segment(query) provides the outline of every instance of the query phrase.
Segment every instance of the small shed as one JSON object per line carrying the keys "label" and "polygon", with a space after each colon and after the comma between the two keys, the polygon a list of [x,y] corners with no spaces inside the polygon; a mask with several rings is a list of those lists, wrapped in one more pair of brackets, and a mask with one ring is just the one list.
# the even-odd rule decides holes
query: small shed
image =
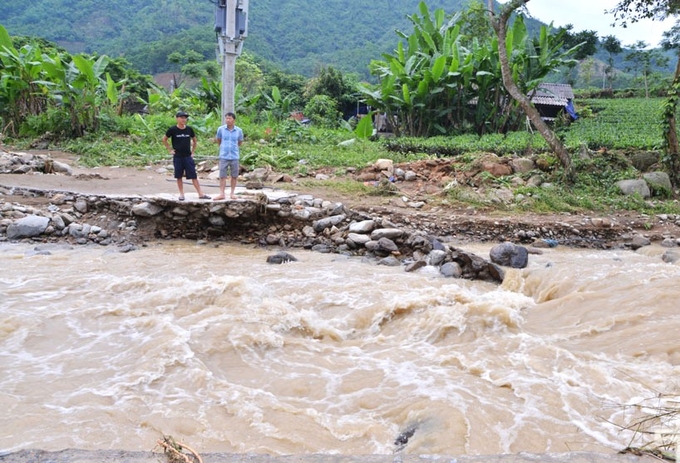
{"label": "small shed", "polygon": [[577,115],[574,107],[574,92],[570,84],[550,83],[541,83],[530,96],[532,102],[543,118],[547,122],[553,122],[558,116],[561,111],[565,111],[573,120],[577,119]]}

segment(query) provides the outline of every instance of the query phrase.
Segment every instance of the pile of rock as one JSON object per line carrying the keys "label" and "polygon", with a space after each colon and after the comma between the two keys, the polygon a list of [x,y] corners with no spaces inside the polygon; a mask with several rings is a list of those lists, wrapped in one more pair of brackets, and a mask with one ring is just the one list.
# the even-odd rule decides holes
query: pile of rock
{"label": "pile of rock", "polygon": [[[65,242],[82,245],[90,244],[115,245],[126,251],[145,241],[155,239],[184,239],[233,241],[247,244],[274,245],[288,249],[302,248],[323,252],[365,257],[381,265],[403,265],[407,271],[414,271],[426,265],[438,267],[443,275],[449,277],[477,279],[500,282],[503,278],[503,271],[499,266],[473,254],[445,246],[437,239],[416,230],[398,226],[384,219],[362,215],[348,210],[343,205],[304,195],[280,195],[271,199],[264,194],[228,202],[196,201],[180,201],[159,197],[119,197],[72,194],[34,190],[0,188],[0,241]],[[42,196],[46,199],[44,207],[31,207],[8,201],[17,194]]]}
{"label": "pile of rock", "polygon": [[68,175],[72,175],[72,168],[67,164],[53,160],[49,155],[45,155],[28,153],[18,153],[0,152],[0,174],[17,174],[40,173],[58,173]]}

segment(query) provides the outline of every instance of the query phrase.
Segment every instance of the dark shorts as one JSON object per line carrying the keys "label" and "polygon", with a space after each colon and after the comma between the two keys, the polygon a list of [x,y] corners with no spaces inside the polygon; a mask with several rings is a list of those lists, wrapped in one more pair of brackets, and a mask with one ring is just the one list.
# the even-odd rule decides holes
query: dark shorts
{"label": "dark shorts", "polygon": [[197,179],[197,175],[194,160],[192,156],[173,156],[174,174],[174,178],[179,179],[185,177],[188,179]]}
{"label": "dark shorts", "polygon": [[233,178],[237,178],[239,174],[239,159],[231,160],[219,159],[219,178],[225,178],[230,175]]}

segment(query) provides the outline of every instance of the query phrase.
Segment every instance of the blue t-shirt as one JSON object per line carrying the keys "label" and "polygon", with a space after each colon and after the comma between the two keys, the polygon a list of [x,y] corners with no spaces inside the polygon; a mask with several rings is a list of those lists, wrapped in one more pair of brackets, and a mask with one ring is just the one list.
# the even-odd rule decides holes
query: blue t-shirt
{"label": "blue t-shirt", "polygon": [[219,158],[227,160],[238,160],[240,156],[239,141],[243,141],[244,138],[242,130],[238,126],[234,126],[230,131],[225,124],[225,125],[219,127],[215,137],[221,139],[219,150]]}

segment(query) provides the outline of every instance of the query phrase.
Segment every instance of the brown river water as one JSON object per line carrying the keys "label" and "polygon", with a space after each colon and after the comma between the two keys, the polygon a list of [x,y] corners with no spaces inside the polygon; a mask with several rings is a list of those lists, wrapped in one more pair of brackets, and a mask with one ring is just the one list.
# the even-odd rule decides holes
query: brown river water
{"label": "brown river water", "polygon": [[[528,269],[510,270],[503,285],[446,279],[427,267],[415,273],[333,255],[293,250],[299,261],[277,266],[264,263],[274,251],[234,245],[198,245],[192,242],[162,242],[126,254],[102,248],[52,248],[49,255],[36,254],[28,244],[0,244],[0,408],[0,453],[36,448],[53,451],[67,448],[151,450],[160,436],[168,434],[202,452],[265,453],[275,455],[315,453],[355,455],[395,453],[476,455],[527,452],[614,452],[634,443],[634,434],[625,428],[636,419],[636,404],[653,413],[665,394],[677,396],[680,386],[680,266],[661,262],[661,248],[645,248],[643,252],[552,249],[531,257]],[[463,248],[488,258],[489,245],[476,245]]]}

